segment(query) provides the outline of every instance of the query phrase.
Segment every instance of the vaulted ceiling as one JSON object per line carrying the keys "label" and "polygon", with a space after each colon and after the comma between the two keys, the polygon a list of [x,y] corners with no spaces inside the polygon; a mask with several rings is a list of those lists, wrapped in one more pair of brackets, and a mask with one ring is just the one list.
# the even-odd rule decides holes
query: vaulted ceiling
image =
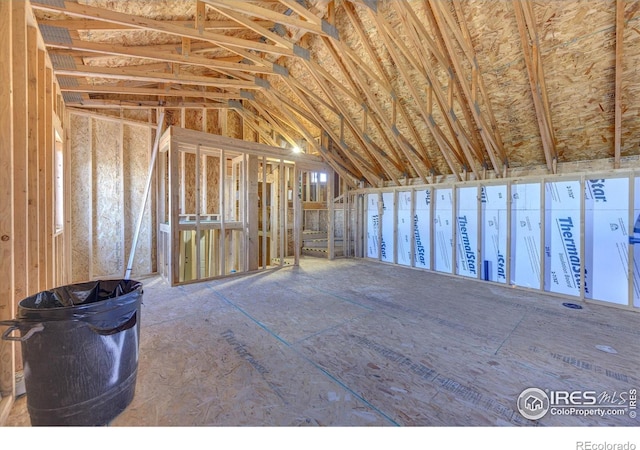
{"label": "vaulted ceiling", "polygon": [[514,167],[545,165],[549,174],[556,173],[558,163],[609,158],[614,169],[624,157],[639,154],[640,110],[640,31],[637,27],[639,1],[609,0],[572,1],[419,0],[282,0],[260,1],[220,0],[79,0],[30,0],[67,106],[90,108],[208,107],[233,109],[257,130],[264,143],[302,145],[308,152],[320,154],[348,181],[376,186],[407,183],[407,179],[430,182],[447,173],[459,179],[501,177]]}

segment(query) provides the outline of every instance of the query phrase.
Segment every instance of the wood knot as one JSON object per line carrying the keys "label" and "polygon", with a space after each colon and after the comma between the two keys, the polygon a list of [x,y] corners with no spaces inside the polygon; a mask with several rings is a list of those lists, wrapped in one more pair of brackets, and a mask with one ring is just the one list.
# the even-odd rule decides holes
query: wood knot
{"label": "wood knot", "polygon": [[2,237],[0,239],[4,242],[11,240],[9,239],[11,238],[7,235],[2,235]]}

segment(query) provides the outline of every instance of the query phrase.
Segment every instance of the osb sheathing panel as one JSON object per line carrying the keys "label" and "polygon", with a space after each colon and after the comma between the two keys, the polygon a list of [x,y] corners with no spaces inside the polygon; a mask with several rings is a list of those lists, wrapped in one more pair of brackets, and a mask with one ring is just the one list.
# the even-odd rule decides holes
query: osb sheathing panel
{"label": "osb sheathing panel", "polygon": [[536,13],[542,26],[540,32],[543,61],[545,69],[553,120],[562,125],[556,131],[560,161],[569,161],[604,158],[613,155],[615,67],[615,2],[610,1],[594,2],[573,2],[572,8],[561,2],[564,7],[555,11],[554,2],[537,7]]}
{"label": "osb sheathing panel", "polygon": [[[125,201],[124,205],[125,219],[125,248],[127,259],[131,250],[132,240],[143,204],[149,164],[149,156],[151,145],[149,128],[143,127],[124,125],[124,153],[123,158],[124,166],[123,173],[125,181]],[[132,276],[148,274],[152,272],[152,255],[154,247],[152,243],[152,232],[153,224],[151,214],[151,202],[146,202],[136,247],[132,269]]]}
{"label": "osb sheathing panel", "polygon": [[[136,126],[71,114],[71,125],[68,134],[71,148],[70,171],[71,183],[72,282],[105,277],[122,276],[131,246],[131,242],[142,204],[147,177],[151,142],[150,129],[144,126]],[[151,204],[147,202],[137,245],[132,274],[151,274],[155,258]]]}
{"label": "osb sheathing panel", "polygon": [[224,110],[220,111],[213,109],[207,109],[206,120],[206,132],[208,133],[220,135],[221,134],[219,129],[218,120],[218,115],[225,112]]}
{"label": "osb sheathing panel", "polygon": [[94,278],[111,277],[123,272],[124,266],[124,238],[123,234],[124,220],[122,199],[123,195],[122,175],[123,163],[121,151],[121,125],[117,122],[92,120],[92,143],[94,171],[93,214],[92,220],[93,224],[92,263]]}
{"label": "osb sheathing panel", "polygon": [[142,122],[149,122],[151,110],[137,109],[122,109],[123,118],[128,119],[134,120]]}
{"label": "osb sheathing panel", "polygon": [[202,125],[203,115],[203,109],[185,108],[185,124],[184,128],[199,131],[203,131]]}
{"label": "osb sheathing panel", "polygon": [[172,126],[183,127],[181,120],[181,110],[176,108],[166,108],[165,111],[165,128]]}
{"label": "osb sheathing panel", "polygon": [[227,110],[227,136],[232,138],[239,139],[243,139],[243,123],[242,119],[237,112],[232,110]]}
{"label": "osb sheathing panel", "polygon": [[621,154],[623,156],[640,154],[639,138],[640,134],[640,87],[638,69],[640,65],[640,2],[632,2],[626,9],[625,17],[626,23],[625,27],[623,56],[622,98],[623,106],[622,127],[623,133]]}
{"label": "osb sheathing panel", "polygon": [[487,91],[488,99],[495,114],[497,131],[503,142],[509,165],[513,167],[534,164],[540,164],[545,162],[543,149],[538,126],[525,62],[514,9],[510,2],[484,1],[467,2],[463,6],[465,21],[470,32],[481,76]]}
{"label": "osb sheathing panel", "polygon": [[89,131],[91,119],[85,116],[71,114],[68,134],[70,149],[70,171],[69,176],[71,188],[70,193],[71,245],[71,282],[79,282],[88,280],[90,265],[89,260],[90,254],[88,250],[91,246],[91,223],[90,206],[92,202],[92,192],[91,188],[92,170],[91,145]]}
{"label": "osb sheathing panel", "polygon": [[220,213],[219,191],[220,187],[220,157],[206,156],[206,187],[205,185],[206,192],[206,213]]}

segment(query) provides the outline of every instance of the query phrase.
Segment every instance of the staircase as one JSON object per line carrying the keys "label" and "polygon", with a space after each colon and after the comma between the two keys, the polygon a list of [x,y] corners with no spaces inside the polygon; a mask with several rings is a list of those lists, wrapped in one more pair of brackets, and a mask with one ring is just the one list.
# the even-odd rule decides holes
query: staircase
{"label": "staircase", "polygon": [[[326,231],[305,230],[303,231],[302,255],[318,257],[328,258],[329,254],[329,249],[328,236]],[[336,257],[343,256],[343,244],[342,239],[334,238],[334,254]]]}

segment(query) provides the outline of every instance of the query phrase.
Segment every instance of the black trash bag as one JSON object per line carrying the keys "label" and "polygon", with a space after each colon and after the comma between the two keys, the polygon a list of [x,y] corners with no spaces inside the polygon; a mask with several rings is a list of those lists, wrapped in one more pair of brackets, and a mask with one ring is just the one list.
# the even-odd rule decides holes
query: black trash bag
{"label": "black trash bag", "polygon": [[136,304],[142,294],[142,283],[132,280],[100,280],[68,285],[41,292],[20,301],[16,321],[0,322],[0,325],[12,326],[24,333],[28,331],[34,323],[63,320],[64,321],[83,321],[88,323],[97,331],[116,330],[124,323],[130,320],[136,309]]}

